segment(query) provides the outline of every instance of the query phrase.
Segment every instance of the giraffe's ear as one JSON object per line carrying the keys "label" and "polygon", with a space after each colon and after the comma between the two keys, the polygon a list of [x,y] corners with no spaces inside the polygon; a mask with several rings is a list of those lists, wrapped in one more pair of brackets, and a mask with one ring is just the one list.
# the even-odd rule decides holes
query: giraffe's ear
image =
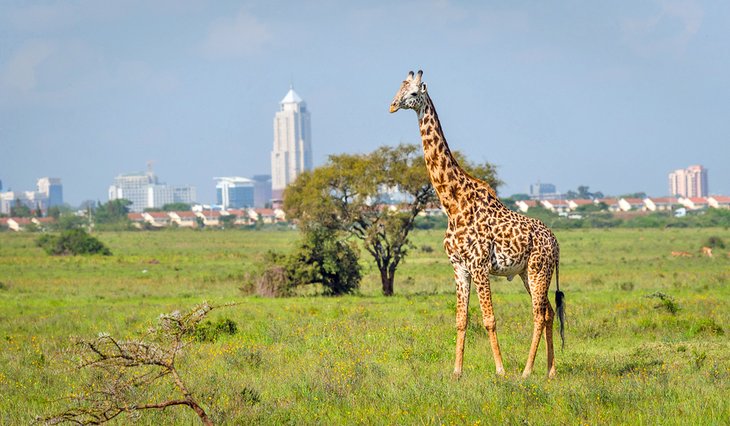
{"label": "giraffe's ear", "polygon": [[426,83],[421,83],[421,88],[420,88],[422,93],[426,93],[427,91],[427,87]]}

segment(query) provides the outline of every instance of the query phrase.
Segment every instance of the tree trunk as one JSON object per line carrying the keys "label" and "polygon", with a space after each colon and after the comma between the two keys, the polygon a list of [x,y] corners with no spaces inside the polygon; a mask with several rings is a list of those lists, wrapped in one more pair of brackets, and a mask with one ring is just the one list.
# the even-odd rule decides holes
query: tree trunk
{"label": "tree trunk", "polygon": [[381,274],[381,279],[383,295],[388,296],[393,296],[393,285],[394,277],[388,273],[388,268],[384,268],[380,270]]}

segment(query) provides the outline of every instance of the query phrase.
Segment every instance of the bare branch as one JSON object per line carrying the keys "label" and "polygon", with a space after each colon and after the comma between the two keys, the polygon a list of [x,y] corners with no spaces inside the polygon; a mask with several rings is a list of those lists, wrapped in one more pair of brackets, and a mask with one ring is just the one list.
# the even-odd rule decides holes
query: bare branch
{"label": "bare branch", "polygon": [[[91,367],[98,368],[102,375],[96,378],[97,382],[88,384],[90,391],[84,393],[71,399],[73,406],[60,413],[36,420],[46,424],[71,423],[81,425],[106,423],[123,413],[135,413],[147,409],[162,409],[173,406],[186,406],[194,410],[204,425],[212,425],[212,421],[186,385],[176,369],[175,362],[177,357],[186,346],[186,341],[194,332],[196,327],[211,310],[222,307],[234,306],[239,303],[230,303],[218,306],[214,306],[204,302],[186,313],[175,312],[160,315],[157,325],[149,329],[148,333],[135,340],[118,340],[106,333],[100,333],[98,337],[92,340],[83,340],[76,343],[81,353],[80,369]],[[174,385],[182,395],[182,399],[171,399],[163,401],[142,403],[135,400],[145,393],[139,393],[166,377],[171,377]]]}

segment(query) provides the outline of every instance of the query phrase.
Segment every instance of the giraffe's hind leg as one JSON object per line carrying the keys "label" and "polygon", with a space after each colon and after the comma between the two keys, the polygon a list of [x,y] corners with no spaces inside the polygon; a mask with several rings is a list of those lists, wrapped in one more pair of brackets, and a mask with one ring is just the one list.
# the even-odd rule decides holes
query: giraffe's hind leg
{"label": "giraffe's hind leg", "polygon": [[[532,300],[533,314],[533,327],[532,340],[526,364],[523,372],[522,377],[528,377],[532,371],[541,336],[545,331],[548,360],[549,375],[554,375],[554,354],[552,342],[552,327],[553,311],[547,296],[548,292],[549,280],[552,272],[549,266],[546,265],[540,269],[534,264],[530,265],[526,276],[529,287]],[[548,324],[551,326],[549,332],[546,328]],[[523,274],[523,281],[525,277]]]}
{"label": "giraffe's hind leg", "polygon": [[547,356],[547,360],[548,378],[554,378],[556,374],[553,340],[553,327],[554,311],[548,299],[547,306],[545,328],[546,348]]}

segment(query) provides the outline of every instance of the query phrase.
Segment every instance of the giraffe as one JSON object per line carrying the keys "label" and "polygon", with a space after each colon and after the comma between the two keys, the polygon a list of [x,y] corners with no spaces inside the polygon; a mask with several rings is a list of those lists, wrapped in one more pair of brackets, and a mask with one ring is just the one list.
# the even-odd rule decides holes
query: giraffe
{"label": "giraffe", "polygon": [[496,331],[496,324],[491,296],[490,275],[506,276],[509,281],[519,274],[532,301],[533,325],[532,341],[522,376],[527,378],[531,373],[541,336],[544,332],[546,341],[548,377],[553,378],[556,373],[553,344],[553,321],[555,313],[548,299],[548,292],[554,268],[556,277],[556,307],[559,319],[561,340],[564,336],[564,310],[563,293],[559,291],[558,271],[559,265],[559,245],[557,239],[547,226],[539,220],[524,216],[507,208],[498,198],[496,192],[489,184],[471,176],[460,167],[451,152],[445,138],[434,105],[422,80],[422,70],[415,74],[411,71],[401,86],[390,106],[391,113],[401,109],[412,109],[417,113],[425,161],[429,176],[441,203],[448,216],[448,225],[444,241],[444,248],[453,267],[456,286],[456,323],[457,333],[454,377],[459,378],[462,373],[464,349],[468,317],[468,307],[471,282],[474,282],[482,313],[483,324],[487,331],[493,355],[497,375],[503,376],[505,373]]}

